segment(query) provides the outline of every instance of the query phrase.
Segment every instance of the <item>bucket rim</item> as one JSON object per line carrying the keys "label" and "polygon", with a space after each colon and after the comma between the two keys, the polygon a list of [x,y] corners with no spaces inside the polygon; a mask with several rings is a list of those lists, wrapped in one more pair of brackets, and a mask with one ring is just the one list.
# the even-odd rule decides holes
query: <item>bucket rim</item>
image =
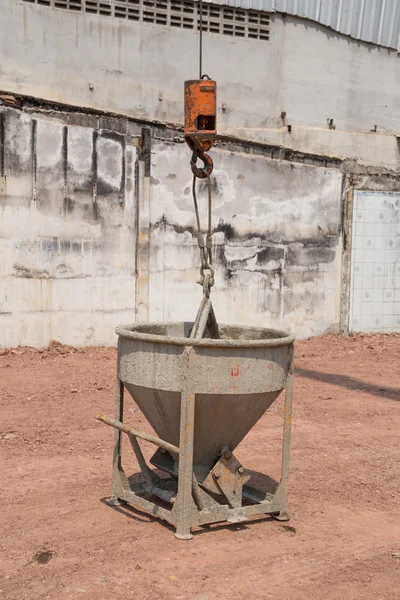
{"label": "bucket rim", "polygon": [[197,340],[186,337],[169,336],[164,334],[148,333],[137,330],[141,328],[184,325],[185,324],[194,325],[190,322],[174,321],[172,322],[148,322],[135,324],[121,325],[116,328],[116,332],[119,337],[134,340],[162,344],[181,346],[210,347],[215,347],[238,348],[245,347],[249,348],[264,347],[273,347],[286,346],[291,344],[295,341],[295,337],[287,332],[277,329],[262,327],[258,327],[234,324],[234,325],[219,324],[220,329],[228,329],[239,328],[250,333],[263,331],[273,333],[276,337],[260,339],[216,339],[204,338]]}

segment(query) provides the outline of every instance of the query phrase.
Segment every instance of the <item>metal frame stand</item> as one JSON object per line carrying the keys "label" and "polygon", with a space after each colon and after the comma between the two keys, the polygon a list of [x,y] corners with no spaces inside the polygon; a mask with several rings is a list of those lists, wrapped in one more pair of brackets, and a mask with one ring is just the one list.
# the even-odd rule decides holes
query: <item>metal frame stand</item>
{"label": "metal frame stand", "polygon": [[[247,520],[251,515],[262,514],[269,514],[282,521],[289,521],[288,506],[288,486],[291,434],[294,360],[292,356],[290,364],[285,393],[281,478],[274,495],[246,484],[249,476],[228,448],[221,449],[221,457],[202,483],[198,482],[193,470],[193,457],[196,396],[188,380],[181,394],[181,408],[179,448],[153,435],[134,429],[123,422],[124,396],[124,385],[117,377],[115,404],[115,420],[98,414],[97,419],[115,428],[114,437],[112,485],[111,503],[118,504],[122,501],[128,503],[137,509],[146,511],[165,520],[176,528],[175,536],[179,539],[188,540],[193,537],[191,531],[193,527],[222,521],[239,522]],[[143,475],[144,482],[131,484],[123,471],[121,445],[123,432],[127,434]],[[170,478],[161,478],[147,465],[137,440],[138,438],[154,443],[159,449],[151,463],[161,466],[154,459],[158,454],[165,460],[161,468],[171,474]],[[174,466],[173,456],[179,457],[178,471]],[[221,500],[216,500],[216,494],[220,494]]]}

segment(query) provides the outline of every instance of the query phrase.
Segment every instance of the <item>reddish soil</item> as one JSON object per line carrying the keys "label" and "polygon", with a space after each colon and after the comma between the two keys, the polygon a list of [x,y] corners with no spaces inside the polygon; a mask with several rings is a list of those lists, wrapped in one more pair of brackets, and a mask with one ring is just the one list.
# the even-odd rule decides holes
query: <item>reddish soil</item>
{"label": "reddish soil", "polygon": [[[291,522],[281,523],[266,517],[241,525],[221,525],[198,529],[190,543],[176,540],[170,527],[153,518],[124,507],[109,507],[112,442],[112,430],[93,419],[98,410],[112,416],[116,350],[108,348],[76,349],[54,344],[45,352],[24,348],[3,352],[0,358],[0,445],[2,473],[0,524],[0,598],[20,600],[47,598],[56,599],[217,600],[262,599],[291,600],[394,600],[400,598],[400,454],[399,450],[400,402],[400,336],[363,336],[347,339],[329,336],[297,343],[290,500]],[[254,428],[236,452],[244,466],[278,478],[282,406],[279,400]],[[145,428],[145,420],[131,402],[125,420]],[[129,456],[125,464],[128,475],[138,470]],[[154,449],[145,444],[146,456]]]}

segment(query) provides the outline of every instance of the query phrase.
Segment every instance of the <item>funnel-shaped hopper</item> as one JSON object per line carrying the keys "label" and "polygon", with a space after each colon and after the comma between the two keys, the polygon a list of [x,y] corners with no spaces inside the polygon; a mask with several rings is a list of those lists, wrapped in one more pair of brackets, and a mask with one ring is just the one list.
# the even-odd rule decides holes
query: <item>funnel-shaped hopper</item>
{"label": "funnel-shaped hopper", "polygon": [[[229,395],[231,394],[200,394],[196,396],[194,447],[194,465],[211,467],[220,453],[222,447],[226,446],[233,451],[246,435],[279,395],[280,390],[267,393]],[[177,393],[146,388],[126,383],[125,386],[157,434],[160,438],[173,444],[179,446],[181,395]]]}
{"label": "funnel-shaped hopper", "polygon": [[221,340],[204,339],[196,341],[186,337],[191,324],[177,323],[162,325],[143,325],[119,328],[119,377],[159,437],[179,447],[180,442],[181,394],[186,392],[195,395],[194,467],[210,469],[218,458],[224,446],[233,451],[274,401],[285,386],[290,364],[293,339],[283,332],[272,330],[241,327],[221,327]]}

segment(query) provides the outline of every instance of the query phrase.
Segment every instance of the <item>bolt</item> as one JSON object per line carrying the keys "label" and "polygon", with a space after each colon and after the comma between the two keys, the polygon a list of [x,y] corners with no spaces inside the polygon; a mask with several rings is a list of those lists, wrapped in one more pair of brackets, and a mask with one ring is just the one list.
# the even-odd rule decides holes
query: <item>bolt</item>
{"label": "bolt", "polygon": [[241,465],[237,470],[237,471],[239,474],[243,474],[244,473],[244,469]]}
{"label": "bolt", "polygon": [[232,456],[232,452],[229,450],[228,450],[224,452],[224,455],[225,459],[230,459]]}
{"label": "bolt", "polygon": [[215,479],[219,479],[220,478],[220,474],[218,473],[214,473],[213,475]]}
{"label": "bolt", "polygon": [[89,89],[90,91],[94,91],[94,87],[93,83],[89,83]]}

